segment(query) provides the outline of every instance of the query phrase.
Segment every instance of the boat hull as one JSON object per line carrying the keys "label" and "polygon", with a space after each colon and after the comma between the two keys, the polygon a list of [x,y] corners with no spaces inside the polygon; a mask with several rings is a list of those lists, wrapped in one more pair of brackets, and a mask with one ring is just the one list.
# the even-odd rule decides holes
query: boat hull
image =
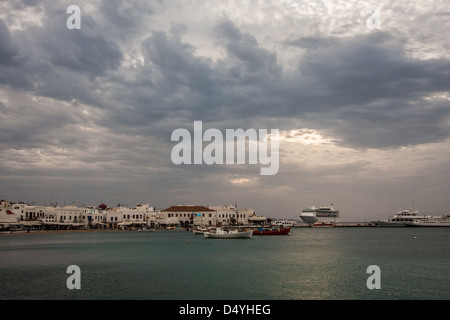
{"label": "boat hull", "polygon": [[288,228],[284,228],[268,230],[253,230],[253,235],[288,235],[290,232],[291,228],[289,226]]}
{"label": "boat hull", "polygon": [[317,222],[320,220],[316,217],[315,213],[311,213],[309,212],[307,213],[302,213],[300,216],[300,217],[305,223],[312,224]]}
{"label": "boat hull", "polygon": [[333,206],[317,208],[313,206],[309,209],[304,209],[299,216],[304,222],[308,224],[323,223],[340,223],[339,210],[334,210]]}
{"label": "boat hull", "polygon": [[329,222],[317,222],[312,225],[314,227],[334,227],[335,225],[335,223]]}
{"label": "boat hull", "polygon": [[226,239],[230,239],[247,238],[251,238],[254,232],[250,231],[240,231],[238,232],[224,232],[219,233],[205,232],[204,235],[205,238]]}
{"label": "boat hull", "polygon": [[416,220],[409,222],[405,222],[406,227],[450,227],[450,219],[424,219],[422,220]]}
{"label": "boat hull", "polygon": [[373,224],[377,227],[405,227],[405,223],[404,222],[400,222],[388,221],[379,220],[377,221],[372,221]]}

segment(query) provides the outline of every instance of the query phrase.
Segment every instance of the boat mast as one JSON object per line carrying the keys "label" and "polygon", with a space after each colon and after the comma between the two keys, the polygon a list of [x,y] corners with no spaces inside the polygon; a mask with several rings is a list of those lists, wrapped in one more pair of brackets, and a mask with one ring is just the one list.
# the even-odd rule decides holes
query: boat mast
{"label": "boat mast", "polygon": [[239,232],[239,224],[238,213],[237,208],[237,204],[235,201],[235,211],[236,217],[237,229]]}

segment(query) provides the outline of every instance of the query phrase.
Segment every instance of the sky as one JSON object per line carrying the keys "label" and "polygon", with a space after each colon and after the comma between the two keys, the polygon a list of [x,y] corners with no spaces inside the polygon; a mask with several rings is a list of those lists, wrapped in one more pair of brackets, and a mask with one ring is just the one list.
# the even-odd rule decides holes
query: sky
{"label": "sky", "polygon": [[[176,204],[216,205],[236,204],[266,217],[296,219],[306,207],[334,204],[343,221],[362,221],[386,218],[414,203],[416,209],[428,214],[450,214],[450,0],[415,1],[264,0],[85,1],[9,0],[0,3],[0,198],[37,204],[98,205],[103,202],[110,206],[148,203],[160,210]],[[203,129],[213,128],[225,133],[227,129],[279,130],[279,171],[273,175],[260,175],[261,164],[174,164],[170,153],[177,143],[171,140],[172,132],[181,127],[193,133],[194,121],[202,121]],[[72,5],[79,6],[79,28],[67,27],[77,16],[66,9]]]}

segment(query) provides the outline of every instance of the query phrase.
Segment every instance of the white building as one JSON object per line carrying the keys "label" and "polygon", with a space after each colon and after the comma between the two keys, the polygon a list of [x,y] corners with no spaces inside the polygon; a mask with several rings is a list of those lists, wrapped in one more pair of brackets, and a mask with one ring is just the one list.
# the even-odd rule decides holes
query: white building
{"label": "white building", "polygon": [[210,206],[209,208],[217,212],[217,221],[218,225],[226,226],[229,225],[237,225],[235,224],[244,225],[248,225],[250,221],[249,222],[249,218],[254,217],[255,214],[253,209],[239,209],[232,205],[226,205],[222,206]]}
{"label": "white building", "polygon": [[91,206],[86,207],[82,208],[81,207],[80,222],[86,226],[92,227],[94,226],[95,227],[99,225],[104,225],[106,222],[106,213],[99,209]]}
{"label": "white building", "polygon": [[49,225],[53,225],[57,224],[57,217],[55,207],[46,207],[44,214],[44,216],[40,218],[40,222],[41,221],[45,224]]}
{"label": "white building", "polygon": [[45,212],[47,207],[43,206],[38,206],[30,205],[23,203],[16,203],[11,205],[12,209],[17,213],[20,219],[20,221],[36,221],[41,219],[45,216]]}
{"label": "white building", "polygon": [[[45,215],[46,207],[44,206],[30,206],[24,203],[14,203],[12,204],[8,201],[2,199],[0,207],[0,222],[2,225],[1,228],[12,228],[17,230],[24,229],[30,230],[31,229],[40,229],[43,224],[41,220]],[[5,223],[1,223],[3,221]]]}
{"label": "white building", "polygon": [[118,210],[120,208],[110,208],[105,211],[105,223],[111,227],[116,226],[117,224],[122,222],[122,212]]}
{"label": "white building", "polygon": [[55,224],[59,226],[64,228],[79,227],[86,227],[86,223],[82,222],[82,208],[74,206],[66,206],[62,207],[48,207],[48,217],[54,215],[55,219]]}
{"label": "white building", "polygon": [[137,204],[134,208],[121,207],[111,208],[106,211],[105,222],[111,227],[141,227],[149,225],[149,219],[155,212],[154,208],[148,204]]}
{"label": "white building", "polygon": [[14,225],[18,223],[20,219],[20,217],[13,209],[13,208],[10,203],[6,200],[2,200],[0,203],[0,229],[4,229],[8,228],[12,225]]}
{"label": "white building", "polygon": [[158,224],[163,226],[170,227],[181,227],[202,226],[211,226],[216,225],[216,212],[209,208],[203,206],[191,205],[175,205],[160,211],[159,215]]}

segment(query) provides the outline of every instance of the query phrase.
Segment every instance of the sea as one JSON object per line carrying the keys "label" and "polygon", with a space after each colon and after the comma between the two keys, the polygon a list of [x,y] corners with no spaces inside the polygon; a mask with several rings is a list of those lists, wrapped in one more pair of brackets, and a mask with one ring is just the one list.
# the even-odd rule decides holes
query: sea
{"label": "sea", "polygon": [[[450,300],[450,228],[406,228],[342,227],[338,228],[293,228],[289,236],[254,236],[250,239],[208,239],[184,230],[165,230],[149,232],[123,231],[30,233],[0,234],[0,300],[178,300],[201,301],[216,300],[253,301],[288,300],[292,301],[313,300]],[[79,289],[69,287],[68,282],[75,273],[67,269],[71,266],[78,266]]]}

